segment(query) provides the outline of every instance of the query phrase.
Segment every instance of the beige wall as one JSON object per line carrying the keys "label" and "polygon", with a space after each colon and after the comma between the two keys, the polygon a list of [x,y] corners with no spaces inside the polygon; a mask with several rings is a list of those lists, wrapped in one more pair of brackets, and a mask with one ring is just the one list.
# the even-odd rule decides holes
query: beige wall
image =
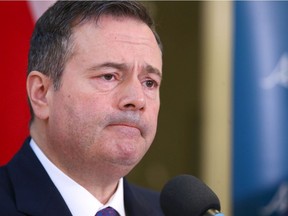
{"label": "beige wall", "polygon": [[231,215],[231,194],[230,190],[231,186],[231,160],[230,156],[231,148],[230,138],[231,130],[231,84],[232,40],[232,3],[228,1],[208,1],[203,3],[201,21],[203,25],[202,32],[202,56],[201,60],[202,64],[201,70],[203,74],[201,83],[202,95],[202,131],[201,142],[202,147],[201,162],[201,171],[203,180],[213,189],[221,200],[223,212],[227,215]]}

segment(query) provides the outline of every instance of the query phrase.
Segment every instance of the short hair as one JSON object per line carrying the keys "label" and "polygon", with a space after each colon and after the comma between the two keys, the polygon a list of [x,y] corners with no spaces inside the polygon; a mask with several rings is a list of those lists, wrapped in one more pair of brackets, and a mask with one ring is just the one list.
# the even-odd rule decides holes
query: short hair
{"label": "short hair", "polygon": [[[109,15],[116,17],[130,17],[143,22],[151,29],[161,50],[162,50],[162,45],[159,37],[156,32],[154,23],[146,8],[140,3],[136,1],[58,1],[47,10],[39,19],[36,23],[31,39],[28,60],[28,74],[32,71],[39,71],[52,79],[54,88],[56,90],[60,89],[62,73],[65,67],[65,64],[73,53],[73,43],[71,37],[73,28],[84,22],[95,20],[97,22],[100,16]],[[33,119],[33,111],[30,106],[31,113]]]}

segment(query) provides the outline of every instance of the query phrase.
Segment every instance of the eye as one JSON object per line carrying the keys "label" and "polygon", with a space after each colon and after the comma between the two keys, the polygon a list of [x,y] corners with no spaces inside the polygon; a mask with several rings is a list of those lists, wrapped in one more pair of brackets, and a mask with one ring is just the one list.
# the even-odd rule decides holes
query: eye
{"label": "eye", "polygon": [[144,83],[145,86],[149,88],[154,88],[158,87],[158,83],[156,81],[152,80],[146,80]]}
{"label": "eye", "polygon": [[115,79],[115,76],[112,74],[106,74],[102,75],[102,78],[105,80],[110,81]]}

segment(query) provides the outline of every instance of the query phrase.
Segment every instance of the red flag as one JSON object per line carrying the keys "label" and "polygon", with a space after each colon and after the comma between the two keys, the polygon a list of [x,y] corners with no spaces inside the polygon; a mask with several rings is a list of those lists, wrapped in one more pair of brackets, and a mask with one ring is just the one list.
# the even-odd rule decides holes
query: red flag
{"label": "red flag", "polygon": [[8,1],[4,2],[0,1],[0,25],[1,29],[0,38],[0,58],[1,80],[0,90],[1,106],[0,105],[1,125],[0,165],[5,164],[15,153],[20,147],[25,139],[28,135],[29,121],[30,116],[26,91],[26,83],[27,63],[30,38],[33,30],[34,21],[53,2],[44,2]]}

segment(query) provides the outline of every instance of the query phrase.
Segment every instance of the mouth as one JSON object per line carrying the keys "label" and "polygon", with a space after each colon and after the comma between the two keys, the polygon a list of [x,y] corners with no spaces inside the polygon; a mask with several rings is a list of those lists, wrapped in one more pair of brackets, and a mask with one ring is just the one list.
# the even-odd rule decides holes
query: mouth
{"label": "mouth", "polygon": [[138,125],[130,123],[113,123],[108,126],[119,127],[128,128],[135,129],[139,129],[137,130],[141,131],[140,127]]}
{"label": "mouth", "polygon": [[127,134],[133,134],[139,136],[145,137],[147,135],[148,129],[148,125],[144,119],[139,114],[132,112],[122,112],[118,113],[113,113],[109,115],[106,116],[103,122],[104,124],[103,126],[115,132]]}
{"label": "mouth", "polygon": [[136,124],[132,123],[123,122],[119,123],[112,123],[107,126],[110,128],[112,128],[119,132],[128,136],[135,136],[135,135],[139,136],[139,133],[142,137],[142,130],[140,126]]}

